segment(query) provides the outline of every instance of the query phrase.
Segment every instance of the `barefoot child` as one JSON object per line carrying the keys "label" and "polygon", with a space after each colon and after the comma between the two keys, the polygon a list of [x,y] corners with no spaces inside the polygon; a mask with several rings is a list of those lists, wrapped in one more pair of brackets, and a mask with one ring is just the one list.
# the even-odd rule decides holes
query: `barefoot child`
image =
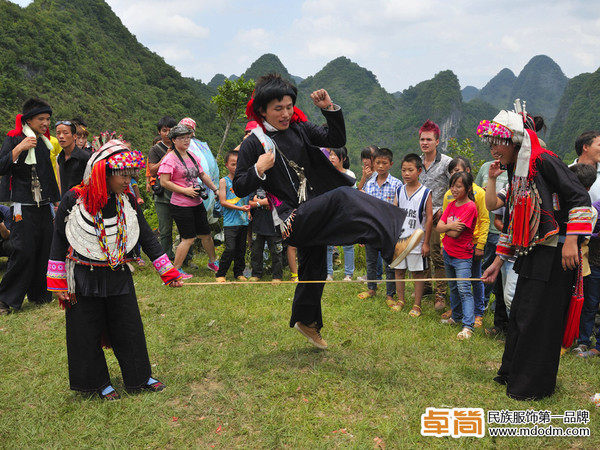
{"label": "barefoot child", "polygon": [[[431,190],[420,183],[419,178],[423,165],[419,155],[412,153],[404,157],[401,168],[403,180],[405,184],[398,189],[398,194],[395,202],[398,207],[406,211],[406,217],[400,238],[407,238],[416,230],[424,231],[424,237],[398,266],[394,267],[396,279],[405,279],[407,268],[412,274],[414,279],[424,279],[424,271],[427,267],[427,258],[429,254],[429,240],[433,223]],[[419,317],[421,313],[421,303],[424,287],[424,282],[414,282],[414,305],[409,313],[410,317]],[[389,307],[395,311],[400,311],[405,305],[405,282],[396,282],[398,301]]]}

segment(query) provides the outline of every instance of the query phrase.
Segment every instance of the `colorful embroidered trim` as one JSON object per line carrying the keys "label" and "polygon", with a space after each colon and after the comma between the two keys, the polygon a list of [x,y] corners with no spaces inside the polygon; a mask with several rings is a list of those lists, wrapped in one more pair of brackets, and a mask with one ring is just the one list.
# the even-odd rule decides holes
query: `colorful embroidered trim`
{"label": "colorful embroidered trim", "polygon": [[591,235],[592,230],[593,213],[591,207],[578,207],[576,208],[572,208],[569,212],[566,235]]}
{"label": "colorful embroidered trim", "polygon": [[67,280],[67,276],[65,262],[63,261],[49,260],[47,268],[47,290],[52,291],[68,291]]}
{"label": "colorful embroidered trim", "polygon": [[127,226],[125,216],[123,201],[123,196],[119,195],[116,200],[117,232],[115,254],[113,254],[108,246],[107,241],[103,218],[101,209],[94,217],[94,224],[100,247],[108,262],[111,269],[116,270],[124,261],[126,254],[126,238],[125,240]]}
{"label": "colorful embroidered trim", "polygon": [[168,285],[174,281],[181,279],[182,275],[174,266],[166,254],[162,254],[159,258],[155,259],[152,263],[154,267],[158,272],[164,284]]}
{"label": "colorful embroidered trim", "polygon": [[511,141],[513,133],[510,129],[498,123],[486,120],[482,120],[479,125],[477,129],[477,134],[483,141],[493,145],[503,144]]}
{"label": "colorful embroidered trim", "polygon": [[144,155],[139,151],[135,150],[131,150],[118,153],[114,154],[110,156],[107,160],[107,167],[112,170],[140,169],[145,168]]}

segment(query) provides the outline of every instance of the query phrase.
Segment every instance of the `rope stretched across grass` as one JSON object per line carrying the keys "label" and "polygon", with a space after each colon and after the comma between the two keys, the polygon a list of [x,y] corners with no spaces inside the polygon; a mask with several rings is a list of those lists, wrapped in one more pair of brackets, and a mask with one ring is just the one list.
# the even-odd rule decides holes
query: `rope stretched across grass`
{"label": "rope stretched across grass", "polygon": [[197,286],[220,285],[244,285],[248,284],[252,285],[267,284],[274,285],[295,284],[311,284],[322,283],[326,284],[349,283],[372,283],[413,282],[420,281],[424,282],[431,281],[482,281],[481,278],[407,278],[405,279],[381,280],[312,280],[296,281],[292,280],[280,281],[231,281],[219,282],[215,281],[211,282],[184,282],[183,286]]}

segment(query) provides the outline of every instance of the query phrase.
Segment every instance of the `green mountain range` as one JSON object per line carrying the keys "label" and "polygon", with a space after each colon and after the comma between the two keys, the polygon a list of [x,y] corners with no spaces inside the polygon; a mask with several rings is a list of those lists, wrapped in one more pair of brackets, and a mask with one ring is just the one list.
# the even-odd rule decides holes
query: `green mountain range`
{"label": "green mountain range", "polygon": [[[156,133],[155,122],[166,114],[179,118],[190,115],[198,124],[198,135],[214,149],[218,148],[225,124],[209,101],[226,78],[237,79],[236,75],[217,74],[207,85],[196,79],[183,77],[161,57],[140,44],[103,0],[36,0],[24,9],[7,1],[0,1],[0,59],[3,69],[0,75],[0,134],[13,128],[15,115],[26,97],[37,96],[46,99],[54,106],[54,119],[82,116],[94,134],[112,128],[123,134],[142,150],[148,149]],[[570,80],[550,57],[542,55],[533,57],[518,76],[504,68],[480,90],[469,86],[461,91],[459,80],[452,71],[446,70],[401,92],[389,93],[381,86],[373,73],[344,57],[336,58],[315,74],[305,79],[292,75],[276,55],[266,53],[242,73],[247,80],[274,71],[293,81],[299,89],[298,104],[313,122],[324,121],[308,97],[314,89],[326,88],[334,101],[342,106],[347,122],[348,147],[354,171],[360,167],[359,154],[363,147],[372,144],[391,148],[398,159],[410,151],[419,151],[417,130],[427,118],[436,121],[442,129],[442,152],[450,137],[473,140],[478,158],[489,159],[488,148],[476,140],[475,131],[480,120],[493,118],[500,108],[511,108],[516,97],[526,100],[529,113],[543,115],[550,126],[549,135],[542,135],[552,150],[562,155],[571,153],[575,137],[584,130],[598,127],[600,72],[580,75]],[[233,148],[243,135],[244,120],[234,124],[225,148]]]}

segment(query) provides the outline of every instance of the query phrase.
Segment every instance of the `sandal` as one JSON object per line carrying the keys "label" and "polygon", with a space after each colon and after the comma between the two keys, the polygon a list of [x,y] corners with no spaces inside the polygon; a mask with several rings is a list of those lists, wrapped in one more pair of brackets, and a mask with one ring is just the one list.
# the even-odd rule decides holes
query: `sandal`
{"label": "sandal", "polygon": [[403,300],[394,301],[393,299],[389,300],[389,298],[386,302],[392,311],[401,311],[405,305],[405,301]]}
{"label": "sandal", "polygon": [[450,309],[443,313],[441,316],[442,319],[449,319],[452,315],[452,310]]}
{"label": "sandal", "polygon": [[457,340],[463,340],[470,339],[473,335],[473,331],[466,327],[464,327],[457,335]]}
{"label": "sandal", "polygon": [[362,300],[370,298],[374,296],[375,294],[370,291],[365,291],[358,294],[358,298]]}
{"label": "sandal", "polygon": [[474,328],[481,328],[483,325],[483,317],[481,316],[475,316],[474,324]]}
{"label": "sandal", "polygon": [[409,311],[409,316],[415,318],[421,316],[421,310],[420,306],[416,305],[413,305],[413,306],[410,312]]}

